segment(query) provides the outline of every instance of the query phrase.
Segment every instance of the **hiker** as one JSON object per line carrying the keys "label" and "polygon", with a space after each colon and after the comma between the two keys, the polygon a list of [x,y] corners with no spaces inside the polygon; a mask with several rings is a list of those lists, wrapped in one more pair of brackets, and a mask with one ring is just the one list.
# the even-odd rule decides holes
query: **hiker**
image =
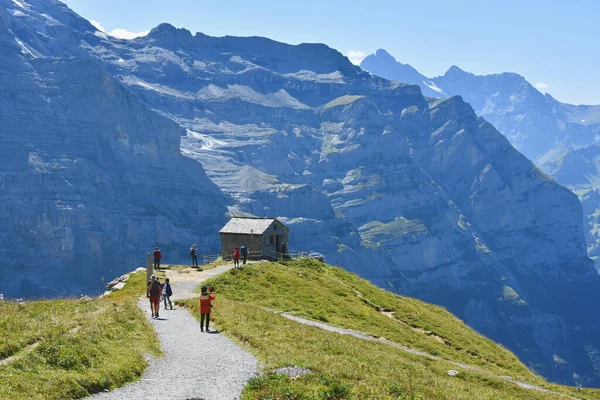
{"label": "hiker", "polygon": [[158,247],[156,247],[153,253],[154,259],[154,268],[157,270],[161,269],[160,268],[160,263],[162,256],[162,254]]}
{"label": "hiker", "polygon": [[169,278],[165,278],[165,282],[162,286],[162,291],[165,310],[167,309],[167,300],[169,303],[170,309],[173,310],[172,301],[171,303],[170,296],[172,296],[172,289],[170,283]]}
{"label": "hiker", "polygon": [[150,306],[153,319],[159,317],[159,306],[160,302],[159,301],[161,293],[161,286],[155,275],[151,275],[151,279],[147,285],[147,296],[150,301]]}
{"label": "hiker", "polygon": [[190,255],[192,258],[192,267],[198,267],[197,254],[197,248],[196,244],[193,244],[190,249]]}
{"label": "hiker", "polygon": [[208,290],[206,286],[201,287],[200,303],[201,323],[201,331],[205,332],[204,331],[204,321],[206,321],[206,332],[209,332],[209,328],[210,316],[212,306],[211,302],[215,299],[214,288],[210,286],[210,293],[206,290]]}
{"label": "hiker", "polygon": [[238,268],[239,266],[240,251],[239,251],[238,247],[235,247],[233,254],[234,268]]}
{"label": "hiker", "polygon": [[242,256],[243,260],[243,264],[245,265],[247,261],[248,257],[248,250],[247,245],[245,242],[240,248],[240,252]]}
{"label": "hiker", "polygon": [[283,254],[287,254],[287,246],[285,242],[282,242],[281,247],[281,253]]}

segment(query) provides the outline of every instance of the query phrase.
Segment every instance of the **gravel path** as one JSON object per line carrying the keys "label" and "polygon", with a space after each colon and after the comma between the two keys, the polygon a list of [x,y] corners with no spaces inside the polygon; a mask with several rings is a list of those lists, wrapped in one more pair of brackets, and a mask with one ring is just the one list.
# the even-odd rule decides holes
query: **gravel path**
{"label": "gravel path", "polygon": [[233,269],[233,264],[229,264],[198,272],[182,273],[178,273],[175,271],[168,270],[165,277],[169,278],[173,289],[173,296],[171,296],[171,301],[185,299],[198,296],[195,290],[200,284],[201,282],[214,277],[232,269]]}
{"label": "gravel path", "polygon": [[[258,373],[258,363],[254,356],[245,351],[226,337],[215,332],[207,333],[201,332],[199,324],[186,309],[164,310],[161,302],[160,318],[156,320],[150,318],[148,299],[143,298],[138,303],[156,330],[165,356],[157,359],[152,358],[141,380],[110,392],[96,394],[87,398],[95,400],[182,400],[194,398],[210,400],[219,400],[238,399],[247,381]],[[174,295],[172,299],[195,297],[194,289],[204,280],[229,270],[229,265],[197,273],[198,281],[186,280],[172,283]],[[218,311],[218,296],[214,308]]]}
{"label": "gravel path", "polygon": [[552,394],[575,400],[580,400],[578,398],[559,393],[534,385],[529,384],[525,382],[515,380],[509,376],[499,376],[484,370],[480,368],[453,361],[449,360],[421,351],[410,348],[388,340],[368,335],[354,330],[342,328],[332,325],[303,318],[277,311],[271,310],[266,310],[273,312],[293,321],[306,325],[313,326],[327,331],[355,337],[360,339],[382,343],[399,349],[408,353],[429,358],[429,359],[447,362],[457,367],[475,371],[510,381],[523,388]]}

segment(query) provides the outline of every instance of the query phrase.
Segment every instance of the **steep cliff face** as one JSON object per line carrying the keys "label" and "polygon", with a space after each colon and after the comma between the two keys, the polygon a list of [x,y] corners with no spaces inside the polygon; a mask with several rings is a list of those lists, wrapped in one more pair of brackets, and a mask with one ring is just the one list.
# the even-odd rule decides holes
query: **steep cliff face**
{"label": "steep cliff face", "polygon": [[[225,219],[227,198],[206,176],[200,165],[180,155],[181,126],[149,110],[135,96],[109,74],[97,60],[86,55],[54,57],[53,49],[24,42],[30,33],[20,22],[34,12],[36,4],[27,4],[20,14],[3,2],[0,12],[0,41],[2,65],[0,72],[0,188],[0,235],[1,239],[0,292],[9,297],[51,296],[101,291],[101,276],[112,277],[144,263],[146,253],[154,244],[163,248],[167,260],[182,260],[186,255],[181,246],[197,241],[208,247],[217,248],[213,232]],[[69,49],[69,40],[64,47],[55,44],[64,32],[74,32],[58,22],[59,15],[44,17],[55,21],[58,38],[46,41],[65,54]],[[47,33],[55,29],[50,24]]]}
{"label": "steep cliff face", "polygon": [[[574,105],[559,102],[548,94],[543,95],[521,76],[513,73],[478,75],[466,72],[455,66],[451,67],[443,76],[428,79],[406,64],[401,64],[381,48],[376,53],[368,56],[360,66],[381,77],[419,85],[424,93],[437,98],[444,98],[450,95],[461,95],[474,109],[477,114],[485,118],[510,140],[511,144],[536,163],[538,167],[559,183],[569,188],[585,202],[584,207],[591,212],[584,213],[584,229],[590,257],[598,258],[600,241],[597,237],[597,218],[595,210],[600,208],[600,203],[591,203],[597,196],[587,193],[600,187],[598,163],[599,154],[597,141],[600,137],[600,106]],[[432,85],[440,90],[436,93],[432,92]]]}
{"label": "steep cliff face", "polygon": [[[52,110],[62,122],[52,129],[42,166],[57,168],[81,157],[93,166],[82,172],[49,171],[54,180],[79,179],[86,192],[75,192],[80,202],[93,200],[99,210],[97,219],[81,211],[82,231],[110,236],[115,228],[131,222],[124,234],[137,231],[135,248],[155,241],[174,250],[197,235],[217,240],[218,223],[227,204],[230,213],[280,217],[291,226],[290,249],[313,250],[326,254],[327,259],[395,291],[442,304],[482,332],[509,346],[528,364],[551,379],[574,383],[574,373],[582,383],[597,384],[598,327],[582,309],[595,301],[599,283],[585,252],[580,205],[574,195],[550,181],[459,97],[434,102],[424,98],[418,87],[380,79],[354,66],[338,52],[323,45],[288,45],[261,38],[210,37],[161,24],[146,37],[128,41],[112,39],[81,22],[61,33],[74,48],[55,46],[39,40],[20,41],[31,53],[53,58],[34,59],[14,44],[14,31],[27,38],[44,23],[31,3],[25,17],[6,13],[3,18],[11,24],[5,40],[13,46],[16,60],[31,66],[29,72],[13,73],[31,93],[24,99],[10,102],[19,111],[29,101]],[[27,119],[16,119],[15,132],[2,138],[22,156],[14,158],[15,167],[1,178],[26,176],[36,162],[16,132]],[[34,185],[45,197],[41,207],[33,200],[32,215],[70,197],[69,191],[55,184]],[[26,211],[15,206],[4,225],[20,230],[18,220]],[[14,199],[31,195],[22,180],[15,182]],[[107,187],[95,188],[96,174],[106,174]],[[110,244],[123,249],[127,236],[120,236]],[[14,259],[26,260],[26,246],[21,246]],[[153,228],[134,231],[137,221]],[[27,231],[45,231],[42,221]],[[68,65],[73,78],[67,80],[63,66]],[[4,121],[18,112],[6,109]],[[45,0],[46,7],[60,7],[53,1]],[[79,203],[69,202],[70,209],[79,210]],[[65,228],[77,223],[64,219]],[[167,189],[155,197],[156,187]]]}

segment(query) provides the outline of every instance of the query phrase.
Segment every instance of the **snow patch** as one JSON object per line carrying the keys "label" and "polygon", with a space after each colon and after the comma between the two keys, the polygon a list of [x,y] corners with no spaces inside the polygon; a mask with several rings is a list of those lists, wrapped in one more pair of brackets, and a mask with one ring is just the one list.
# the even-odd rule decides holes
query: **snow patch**
{"label": "snow patch", "polygon": [[12,33],[13,33],[13,36],[17,44],[20,46],[22,54],[30,56],[34,58],[38,58],[38,57],[29,47],[16,37],[12,31],[8,30]]}
{"label": "snow patch", "polygon": [[137,80],[139,81],[134,81],[133,83],[139,86],[153,90],[158,91],[157,89],[156,89],[152,86],[144,82]]}
{"label": "snow patch", "polygon": [[17,17],[23,17],[27,15],[21,11],[17,9],[12,9],[10,10],[9,10],[12,16]]}
{"label": "snow patch", "polygon": [[28,8],[27,5],[17,0],[12,0],[14,4],[15,4],[21,8],[25,10],[29,9]]}
{"label": "snow patch", "polygon": [[54,24],[62,24],[59,21],[47,14],[43,13],[41,14],[39,14]]}
{"label": "snow patch", "polygon": [[201,142],[200,149],[205,150],[213,150],[219,147],[226,146],[227,144],[226,142],[215,139],[208,135],[202,134],[198,132],[188,129],[186,129],[187,135],[188,137],[196,139]]}
{"label": "snow patch", "polygon": [[423,81],[423,85],[424,84],[428,87],[434,91],[439,93],[441,94],[445,94],[435,83],[431,82]]}
{"label": "snow patch", "polygon": [[108,39],[108,35],[103,32],[99,31],[95,31],[94,34],[94,35],[103,39]]}

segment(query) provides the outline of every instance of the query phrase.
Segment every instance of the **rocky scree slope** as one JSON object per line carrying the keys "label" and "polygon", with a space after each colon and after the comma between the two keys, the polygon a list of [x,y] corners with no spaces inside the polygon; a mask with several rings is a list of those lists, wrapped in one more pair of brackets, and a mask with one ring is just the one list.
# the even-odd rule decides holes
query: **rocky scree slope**
{"label": "rocky scree slope", "polygon": [[[200,232],[215,237],[225,204],[233,215],[278,216],[292,228],[290,248],[311,249],[325,254],[330,261],[397,292],[441,304],[481,332],[511,348],[529,366],[553,381],[597,385],[598,325],[584,307],[597,301],[598,279],[586,254],[580,206],[574,194],[550,181],[458,96],[436,102],[424,97],[418,87],[388,81],[356,68],[340,53],[321,44],[286,45],[263,38],[211,37],[162,23],[147,36],[129,41],[111,38],[72,15],[61,3],[49,0],[28,3],[21,11],[12,2],[4,1],[5,41],[11,45],[19,62],[34,64],[41,58],[87,62],[101,70],[108,81],[141,110],[129,117],[138,122],[146,119],[171,127],[169,162],[161,162],[165,180],[177,177],[161,204],[152,203],[151,221],[161,220],[168,228],[153,229],[139,243],[155,240],[166,231],[174,249]],[[136,218],[124,212],[113,218],[106,212],[98,223],[115,224],[96,230],[103,233]],[[85,84],[68,86],[85,90],[83,98],[101,99],[107,95],[102,86]],[[99,108],[82,113],[97,125],[103,126],[114,117]],[[150,168],[132,162],[128,152],[120,171],[143,173]],[[22,210],[11,211],[5,226],[15,227]],[[138,140],[156,138],[156,128],[139,131]],[[125,198],[123,204],[138,204],[139,196]],[[54,29],[43,14],[62,22]],[[188,158],[197,160],[217,187],[210,184],[198,163]],[[182,171],[194,176],[198,183],[191,184]],[[26,259],[23,246],[14,259]],[[182,158],[177,151],[179,133],[181,137]],[[106,128],[113,135],[120,131],[113,125]],[[190,213],[189,197],[198,208]],[[56,144],[54,153],[68,154]],[[123,107],[115,107],[110,112],[123,113]],[[104,169],[114,167],[95,161]]]}

